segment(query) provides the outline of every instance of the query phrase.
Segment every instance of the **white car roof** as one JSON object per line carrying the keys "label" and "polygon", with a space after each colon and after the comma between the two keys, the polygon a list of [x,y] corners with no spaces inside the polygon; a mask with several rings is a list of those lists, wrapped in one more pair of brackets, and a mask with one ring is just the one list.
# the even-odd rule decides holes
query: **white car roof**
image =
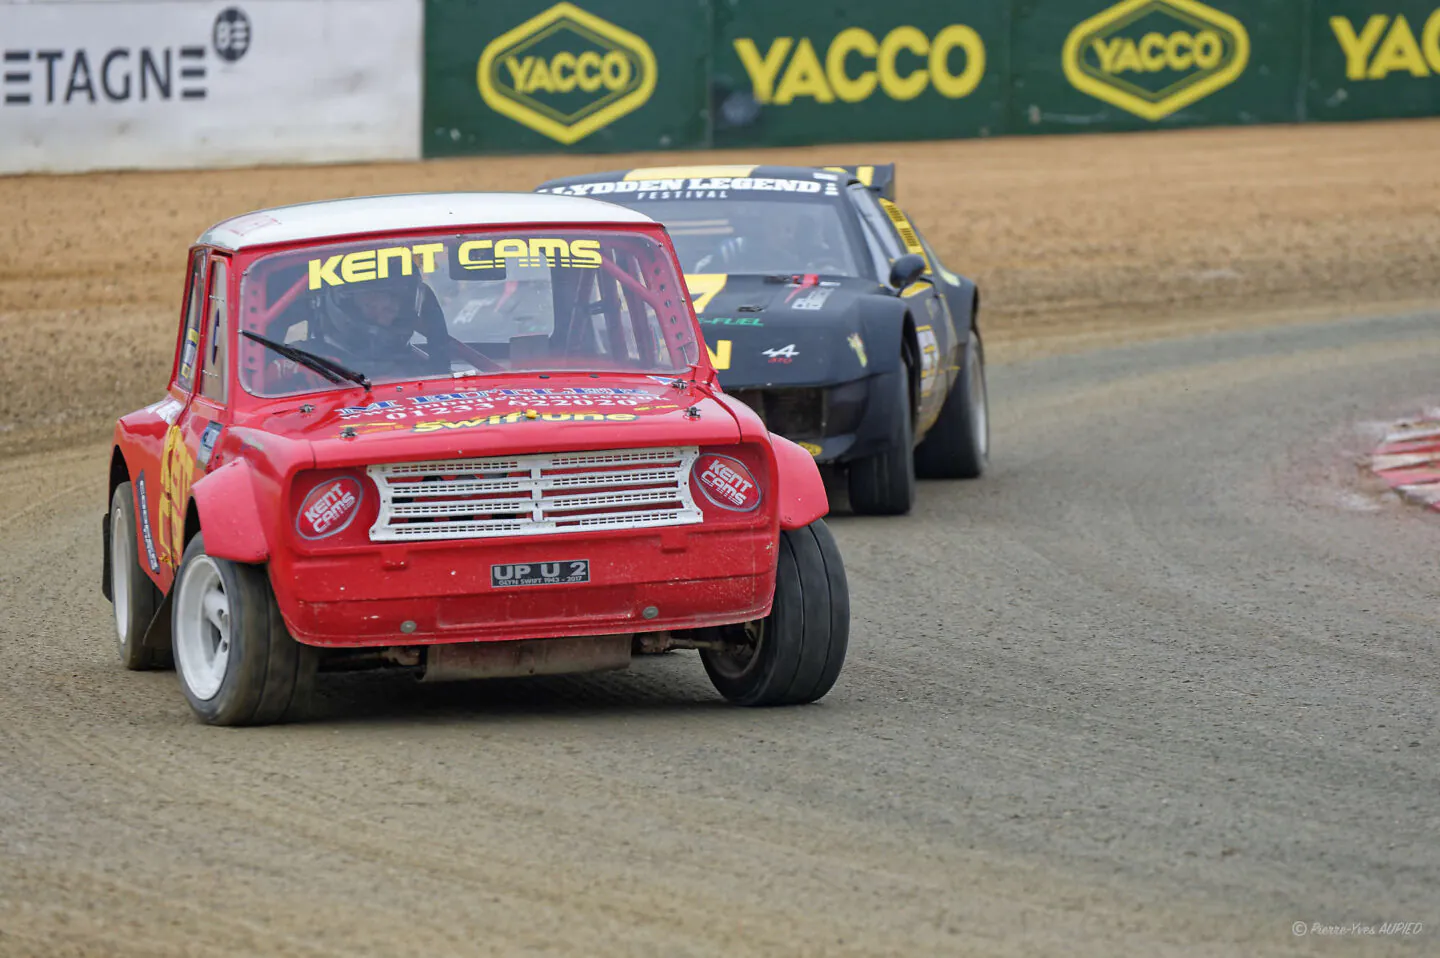
{"label": "white car roof", "polygon": [[588,198],[528,193],[466,193],[456,192],[389,195],[330,200],[255,211],[220,222],[202,234],[196,243],[234,250],[274,244],[375,232],[379,233],[415,229],[561,223],[654,223],[649,216],[622,206]]}

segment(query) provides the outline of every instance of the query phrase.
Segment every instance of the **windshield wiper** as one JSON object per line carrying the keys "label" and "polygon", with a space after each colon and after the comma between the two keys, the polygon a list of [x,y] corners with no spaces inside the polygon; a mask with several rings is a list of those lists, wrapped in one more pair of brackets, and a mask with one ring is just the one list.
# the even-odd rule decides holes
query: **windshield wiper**
{"label": "windshield wiper", "polygon": [[350,369],[329,359],[299,348],[272,340],[248,330],[241,330],[244,336],[318,373],[332,383],[338,384],[345,380],[353,382],[368,390],[371,388],[371,382],[364,374]]}

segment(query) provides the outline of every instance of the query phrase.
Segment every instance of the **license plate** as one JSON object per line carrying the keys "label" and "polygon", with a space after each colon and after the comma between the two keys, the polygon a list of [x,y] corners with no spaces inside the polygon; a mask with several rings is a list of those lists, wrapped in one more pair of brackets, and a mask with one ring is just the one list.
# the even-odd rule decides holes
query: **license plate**
{"label": "license plate", "polygon": [[588,559],[579,559],[525,564],[492,564],[492,588],[524,586],[587,583],[590,579]]}

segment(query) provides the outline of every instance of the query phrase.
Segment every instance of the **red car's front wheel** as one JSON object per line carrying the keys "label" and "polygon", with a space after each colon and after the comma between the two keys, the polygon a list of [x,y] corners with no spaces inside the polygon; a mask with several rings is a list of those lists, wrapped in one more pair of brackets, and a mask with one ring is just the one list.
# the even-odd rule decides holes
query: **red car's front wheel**
{"label": "red car's front wheel", "polygon": [[746,706],[801,704],[818,700],[832,688],[842,668],[848,645],[849,611],[848,585],[838,547],[822,519],[802,528],[780,533],[776,588],[772,611],[765,619],[717,630],[727,642],[726,650],[702,650],[701,659],[714,686],[727,700]]}
{"label": "red car's front wheel", "polygon": [[175,663],[187,699],[199,719],[213,725],[262,725],[290,719],[305,706],[317,666],[316,650],[296,642],[287,630],[277,608],[264,568],[206,555],[203,534],[195,536],[188,545],[174,586],[172,631]]}

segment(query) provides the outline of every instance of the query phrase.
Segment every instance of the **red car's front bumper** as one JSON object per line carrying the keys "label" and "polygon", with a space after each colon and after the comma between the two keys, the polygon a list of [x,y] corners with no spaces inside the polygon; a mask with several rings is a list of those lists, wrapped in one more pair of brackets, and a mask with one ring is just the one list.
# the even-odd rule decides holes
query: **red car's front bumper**
{"label": "red car's front bumper", "polygon": [[[271,565],[271,580],[285,622],[298,641],[322,647],[369,647],[630,633],[691,628],[747,621],[768,615],[774,592],[777,532],[765,526],[744,528],[695,526],[599,535],[571,535],[443,542],[389,546],[327,556],[292,555]],[[576,559],[589,560],[589,583],[492,588],[492,564],[547,563]]]}

